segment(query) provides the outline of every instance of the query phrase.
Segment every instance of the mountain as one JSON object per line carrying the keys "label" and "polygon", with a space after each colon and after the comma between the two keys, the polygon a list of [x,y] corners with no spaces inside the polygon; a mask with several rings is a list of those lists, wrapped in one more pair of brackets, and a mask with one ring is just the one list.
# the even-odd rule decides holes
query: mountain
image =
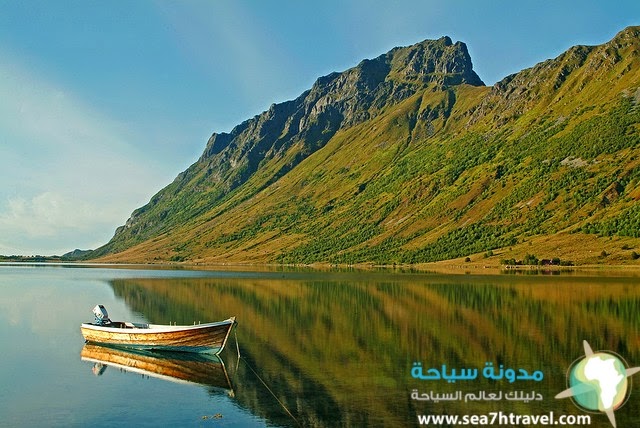
{"label": "mountain", "polygon": [[93,250],[86,250],[76,249],[74,250],[66,253],[61,256],[61,259],[67,261],[81,260],[85,258],[90,255],[91,255],[92,251]]}
{"label": "mountain", "polygon": [[507,77],[487,88],[475,72],[465,44],[446,37],[392,50],[343,72],[326,75],[296,99],[279,104],[235,127],[230,133],[212,134],[201,157],[118,228],[110,242],[88,255],[102,260],[147,262],[180,261],[211,263],[420,263],[485,253],[483,257],[515,257],[538,249],[540,258],[574,258],[578,262],[636,262],[640,238],[640,27],[629,27],[601,46],[575,46],[559,56]]}

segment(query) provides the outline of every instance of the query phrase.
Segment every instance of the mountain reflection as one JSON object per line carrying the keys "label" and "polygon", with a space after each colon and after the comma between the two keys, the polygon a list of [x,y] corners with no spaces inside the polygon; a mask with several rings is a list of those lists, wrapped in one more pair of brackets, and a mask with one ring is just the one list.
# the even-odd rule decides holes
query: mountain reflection
{"label": "mountain reflection", "polygon": [[[180,323],[206,322],[235,315],[238,321],[237,333],[241,358],[232,377],[237,400],[256,414],[280,425],[327,426],[414,426],[417,413],[470,413],[496,410],[485,403],[427,403],[411,400],[411,392],[417,388],[446,392],[525,388],[544,395],[543,403],[529,404],[502,401],[499,410],[526,413],[549,411],[577,413],[570,400],[557,401],[552,397],[566,388],[565,371],[581,355],[583,339],[596,349],[615,351],[636,366],[640,363],[640,286],[633,279],[615,278],[532,277],[468,277],[405,275],[311,275],[298,277],[285,274],[278,277],[160,279],[154,278],[113,280],[111,284],[117,296],[153,323]],[[516,386],[485,379],[471,384],[428,383],[411,378],[410,371],[414,360],[429,366],[482,367],[486,361],[545,372],[543,382]],[[626,406],[616,414],[618,421],[640,421],[638,406]],[[235,343],[230,341],[224,355],[236,355]],[[294,421],[283,408],[291,411]]]}

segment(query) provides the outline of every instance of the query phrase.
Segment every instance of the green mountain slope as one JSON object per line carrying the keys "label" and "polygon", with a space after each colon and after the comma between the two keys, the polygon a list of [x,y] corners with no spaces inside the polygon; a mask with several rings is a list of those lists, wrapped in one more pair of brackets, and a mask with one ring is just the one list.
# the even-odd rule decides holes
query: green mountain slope
{"label": "green mountain slope", "polygon": [[505,78],[492,87],[485,87],[474,71],[465,45],[445,37],[390,51],[344,72],[323,77],[297,99],[277,105],[234,128],[230,134],[213,134],[201,158],[151,199],[148,204],[134,212],[109,243],[93,252],[90,257],[121,261],[254,262],[305,263],[418,263],[455,258],[502,248],[511,248],[535,237],[557,237],[558,246],[574,245],[597,236],[626,236],[624,246],[631,263],[640,233],[640,27],[629,27],[603,46],[577,46],[557,57]]}

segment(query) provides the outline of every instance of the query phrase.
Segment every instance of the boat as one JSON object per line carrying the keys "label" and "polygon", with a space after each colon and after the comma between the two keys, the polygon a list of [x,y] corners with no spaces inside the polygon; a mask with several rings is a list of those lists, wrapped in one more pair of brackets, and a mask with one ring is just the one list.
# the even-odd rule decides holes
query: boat
{"label": "boat", "polygon": [[215,388],[225,392],[229,396],[235,396],[224,362],[220,356],[204,353],[153,351],[126,349],[90,344],[85,344],[81,352],[81,360],[93,363],[92,371],[97,376],[102,375],[108,366],[129,372],[178,383],[196,384]]}
{"label": "boat", "polygon": [[81,331],[86,343],[91,343],[140,350],[198,352],[218,354],[223,350],[231,332],[236,323],[235,316],[223,321],[190,325],[163,325],[115,321],[110,320],[107,311],[103,305],[98,305],[93,309],[94,317],[94,323],[81,323]]}

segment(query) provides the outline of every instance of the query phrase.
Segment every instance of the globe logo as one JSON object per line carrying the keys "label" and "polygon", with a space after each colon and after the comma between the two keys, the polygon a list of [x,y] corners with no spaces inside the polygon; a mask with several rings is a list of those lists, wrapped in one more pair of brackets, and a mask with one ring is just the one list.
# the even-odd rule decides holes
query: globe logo
{"label": "globe logo", "polygon": [[606,414],[613,427],[616,427],[614,411],[622,406],[626,401],[630,393],[630,382],[627,377],[639,371],[640,367],[632,368],[627,368],[622,358],[615,354],[607,351],[594,352],[588,343],[584,340],[585,357],[580,359],[573,363],[568,372],[568,378],[569,388],[558,394],[555,398],[562,398],[571,397],[576,405],[583,410],[601,412]]}
{"label": "globe logo", "polygon": [[626,368],[621,360],[613,354],[602,352],[598,352],[580,360],[570,369],[569,384],[574,391],[578,389],[586,391],[573,396],[573,400],[581,407],[589,411],[597,411],[604,412],[609,409],[617,409],[623,404],[626,398],[628,389],[628,382],[626,376]]}

